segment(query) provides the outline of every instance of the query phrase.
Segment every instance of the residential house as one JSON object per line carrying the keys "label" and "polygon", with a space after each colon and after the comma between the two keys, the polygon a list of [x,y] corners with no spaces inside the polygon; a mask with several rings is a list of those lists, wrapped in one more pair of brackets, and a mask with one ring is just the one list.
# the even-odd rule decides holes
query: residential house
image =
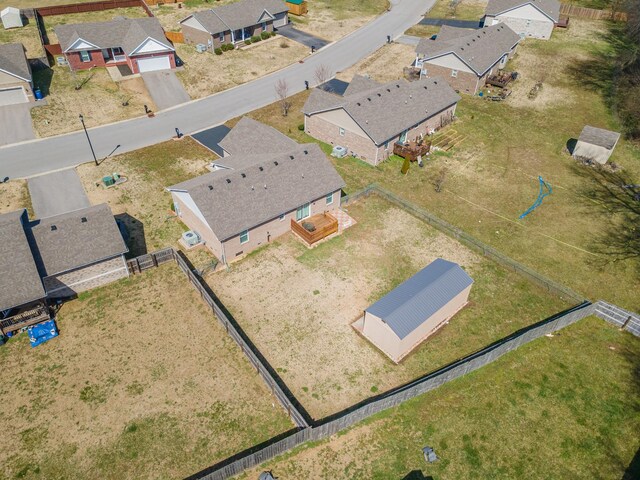
{"label": "residential house", "polygon": [[28,61],[26,57],[24,46],[20,43],[0,44],[0,106],[29,102],[34,101],[32,72]]}
{"label": "residential house", "polygon": [[98,67],[127,65],[133,74],[176,68],[175,53],[173,46],[167,39],[159,21],[155,17],[130,19],[121,16],[110,21],[91,23],[61,25],[53,28],[71,70],[81,70]]}
{"label": "residential house", "polygon": [[501,23],[508,25],[511,29],[522,37],[529,37],[541,39],[549,39],[555,25],[559,23],[561,3],[557,0],[489,0],[485,12],[484,25],[489,26]]}
{"label": "residential house", "polygon": [[74,296],[80,292],[103,285],[128,276],[128,270],[124,256],[128,250],[111,210],[107,204],[102,204],[34,221],[30,224],[29,233],[33,254],[41,275],[47,297],[52,298],[62,298]]}
{"label": "residential house", "polygon": [[505,67],[507,62],[515,53],[521,37],[512,30],[504,23],[475,30],[446,26],[442,26],[435,40],[428,38],[422,38],[416,48],[416,59],[414,65],[421,70],[421,76],[432,77],[443,77],[457,91],[475,95],[485,83],[487,78]]}
{"label": "residential house", "polygon": [[620,137],[620,133],[615,132],[590,126],[585,126],[582,131],[572,152],[573,157],[579,159],[585,159],[590,161],[594,161],[600,164],[605,164],[611,155]]}
{"label": "residential house", "polygon": [[303,107],[305,132],[313,137],[327,143],[344,147],[353,155],[375,166],[385,160],[393,153],[393,145],[397,142],[403,143],[431,133],[452,121],[457,104],[460,98],[444,80],[437,78],[422,79],[414,82],[399,80],[381,85],[368,77],[355,76],[342,96],[320,89],[314,89]]}
{"label": "residential house", "polygon": [[288,24],[288,8],[282,0],[240,0],[240,1],[210,9],[193,13],[180,22],[186,43],[204,44],[216,48],[223,44],[237,44],[255,35],[259,35],[265,31],[269,32]]}
{"label": "residential house", "polygon": [[172,195],[175,211],[185,224],[199,235],[205,245],[225,264],[290,231],[292,222],[299,222],[315,214],[334,211],[340,208],[341,191],[345,183],[317,144],[297,144],[285,151],[273,152],[268,143],[257,136],[249,141],[255,145],[256,151],[230,155],[214,163],[215,171],[167,188]]}
{"label": "residential house", "polygon": [[26,209],[0,215],[0,334],[5,334],[33,324],[50,319],[45,303],[46,294],[27,238],[28,220]]}
{"label": "residential house", "polygon": [[461,309],[466,305],[473,281],[460,266],[455,263],[438,258],[418,273],[404,282],[365,310],[363,318],[352,325],[358,331],[393,361],[397,363],[430,336],[443,326]]}

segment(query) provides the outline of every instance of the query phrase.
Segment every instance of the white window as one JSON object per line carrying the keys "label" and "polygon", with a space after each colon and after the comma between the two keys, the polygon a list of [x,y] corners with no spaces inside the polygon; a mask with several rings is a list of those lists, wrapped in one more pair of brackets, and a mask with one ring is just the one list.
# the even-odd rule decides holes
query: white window
{"label": "white window", "polygon": [[282,221],[284,220],[286,216],[285,214],[281,214],[279,217],[279,220]]}
{"label": "white window", "polygon": [[89,62],[91,61],[91,57],[89,52],[87,51],[80,51],[80,55],[82,63],[83,62]]}
{"label": "white window", "polygon": [[457,78],[458,72],[457,70],[453,70],[452,68],[451,73],[451,77]]}
{"label": "white window", "polygon": [[339,129],[339,135],[341,136],[345,136],[345,129],[341,127]]}
{"label": "white window", "polygon": [[334,193],[332,192],[326,196],[326,205],[331,205],[333,202]]}
{"label": "white window", "polygon": [[240,244],[243,244],[248,242],[249,240],[249,233],[247,229],[240,234]]}
{"label": "white window", "polygon": [[220,32],[219,37],[219,39],[220,43],[224,43],[225,41],[225,34],[224,32]]}
{"label": "white window", "polygon": [[307,203],[297,209],[296,214],[296,221],[299,221],[309,217],[310,215],[310,205],[311,204]]}
{"label": "white window", "polygon": [[263,31],[267,31],[267,22],[263,22],[261,26],[262,30]]}

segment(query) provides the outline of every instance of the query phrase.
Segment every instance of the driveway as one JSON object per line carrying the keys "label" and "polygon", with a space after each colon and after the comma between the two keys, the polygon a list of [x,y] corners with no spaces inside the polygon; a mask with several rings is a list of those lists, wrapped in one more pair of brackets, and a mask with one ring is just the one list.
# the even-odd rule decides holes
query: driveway
{"label": "driveway", "polygon": [[25,103],[0,107],[0,145],[4,145],[21,142],[26,140],[30,140],[35,138],[30,112],[30,104]]}
{"label": "driveway", "polygon": [[148,72],[141,75],[150,94],[158,110],[163,110],[189,101],[190,98],[180,81],[172,70],[163,70],[162,71]]}
{"label": "driveway", "polygon": [[[436,0],[391,0],[392,8],[369,23],[316,53],[305,58],[304,63],[296,63],[276,72],[205,98],[185,104],[157,114],[154,118],[142,117],[89,129],[89,134],[98,158],[105,158],[117,145],[119,153],[125,153],[169,140],[175,135],[175,128],[179,128],[182,133],[189,134],[220,124],[277,101],[274,88],[277,81],[284,80],[289,84],[290,96],[305,89],[304,80],[309,81],[311,86],[315,86],[314,72],[321,65],[328,65],[334,74],[350,67],[362,59],[369,56],[386,43],[388,35],[395,39],[420,20],[426,11],[432,7]],[[0,174],[11,178],[32,176],[40,173],[77,165],[92,159],[84,132],[77,131],[72,133],[0,148]]]}
{"label": "driveway", "polygon": [[329,41],[323,39],[297,29],[292,26],[292,23],[277,29],[278,34],[311,48],[313,45],[317,51],[330,43]]}
{"label": "driveway", "polygon": [[74,169],[69,169],[35,177],[28,179],[28,187],[34,212],[37,218],[44,218],[65,213],[87,207],[91,205],[82,185],[79,177]]}
{"label": "driveway", "polygon": [[440,26],[444,25],[461,28],[480,29],[480,21],[470,21],[449,19],[433,18],[424,18],[418,23],[421,25],[436,26]]}
{"label": "driveway", "polygon": [[223,156],[223,150],[218,144],[227,134],[230,130],[230,128],[224,125],[221,125],[193,134],[192,137],[204,146],[212,151],[216,154],[221,157]]}
{"label": "driveway", "polygon": [[396,39],[397,44],[398,43],[404,44],[412,46],[417,46],[421,39],[421,37],[407,35],[403,35]]}

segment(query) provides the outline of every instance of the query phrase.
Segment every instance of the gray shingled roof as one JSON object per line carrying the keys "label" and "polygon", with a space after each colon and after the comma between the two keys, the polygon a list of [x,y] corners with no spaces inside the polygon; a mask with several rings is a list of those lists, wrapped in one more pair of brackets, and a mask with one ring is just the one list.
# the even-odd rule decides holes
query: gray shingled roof
{"label": "gray shingled roof", "polygon": [[130,19],[122,17],[118,17],[110,21],[76,24],[60,25],[54,28],[57,37],[63,52],[68,51],[77,40],[81,39],[101,49],[106,48],[121,47],[128,56],[148,38],[152,39],[166,46],[168,50],[174,50],[167,38],[159,21],[154,17]]}
{"label": "gray shingled roof", "polygon": [[578,141],[600,146],[610,150],[614,148],[620,137],[620,133],[614,132],[590,126],[585,126],[582,131],[578,139]]}
{"label": "gray shingled roof", "polygon": [[265,153],[277,153],[286,152],[296,148],[299,145],[294,141],[274,128],[252,119],[249,117],[242,117],[240,121],[235,125],[219,143],[219,146],[231,155],[251,155]]}
{"label": "gray shingled roof", "polygon": [[559,18],[561,3],[557,0],[489,0],[484,14],[494,16],[521,6],[531,4],[552,19],[554,22],[558,22]]}
{"label": "gray shingled roof", "polygon": [[[265,11],[273,17],[278,14],[289,10],[284,2],[280,0],[240,0],[240,1],[218,7],[208,10],[196,12],[192,15],[209,33],[214,34],[231,30],[237,30],[259,24],[262,16]],[[191,17],[187,17],[179,23],[181,23]]]}
{"label": "gray shingled roof", "polygon": [[43,286],[29,245],[24,226],[28,221],[25,209],[0,215],[0,311],[19,306],[45,297]]}
{"label": "gray shingled roof", "polygon": [[480,76],[486,72],[506,54],[510,52],[520,41],[521,37],[505,24],[501,23],[478,30],[458,29],[454,27],[446,27],[441,38],[439,33],[435,40],[423,37],[416,47],[416,53],[427,60],[451,53],[453,53]]}
{"label": "gray shingled roof", "polygon": [[473,280],[458,264],[438,258],[422,270],[401,284],[365,310],[378,317],[386,323],[400,339],[403,339],[449,302],[457,295],[472,284]]}
{"label": "gray shingled roof", "polygon": [[31,222],[31,229],[34,255],[44,277],[64,272],[126,253],[128,249],[123,239],[112,212],[106,203]]}
{"label": "gray shingled roof", "polygon": [[376,144],[380,145],[404,131],[458,102],[461,97],[443,80],[436,77],[412,82],[400,80],[383,85],[351,95],[338,96],[314,88],[302,111],[307,115],[343,108]]}
{"label": "gray shingled roof", "polygon": [[345,96],[353,95],[359,93],[376,88],[382,85],[369,77],[364,76],[356,74],[349,83],[347,87],[342,95]]}
{"label": "gray shingled roof", "polygon": [[26,56],[24,46],[20,43],[14,43],[10,44],[4,44],[0,45],[0,70],[4,71],[28,82],[32,81],[31,69],[30,68]]}
{"label": "gray shingled roof", "polygon": [[[184,191],[189,193],[218,239],[224,241],[235,236],[244,231],[271,220],[306,203],[343,188],[345,183],[317,144],[301,145],[287,153],[267,154],[261,156],[261,161],[243,169],[215,171],[170,187],[170,191]],[[233,163],[234,156],[224,158],[225,162]]]}

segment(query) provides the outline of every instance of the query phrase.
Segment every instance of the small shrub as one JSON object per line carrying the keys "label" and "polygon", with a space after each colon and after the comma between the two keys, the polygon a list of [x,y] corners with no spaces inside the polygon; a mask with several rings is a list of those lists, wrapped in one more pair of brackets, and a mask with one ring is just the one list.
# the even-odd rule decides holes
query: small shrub
{"label": "small shrub", "polygon": [[304,131],[305,127],[304,123],[300,123],[302,124],[299,124],[297,128],[298,128],[299,131]]}
{"label": "small shrub", "polygon": [[260,35],[263,40],[266,39],[270,38],[271,36],[270,32],[266,31],[262,31]]}
{"label": "small shrub", "polygon": [[250,39],[245,39],[244,41],[245,45],[250,45],[252,42],[252,40]]}
{"label": "small shrub", "polygon": [[275,31],[271,31],[270,34],[271,38],[272,37],[276,36],[276,32]]}
{"label": "small shrub", "polygon": [[282,48],[289,48],[289,44],[284,40],[282,40],[279,45],[281,49]]}
{"label": "small shrub", "polygon": [[251,37],[251,41],[254,43],[261,41],[263,39],[259,36],[255,35]]}
{"label": "small shrub", "polygon": [[223,44],[221,48],[222,48],[223,51],[229,51],[234,49],[235,48],[233,44],[229,43],[225,44]]}
{"label": "small shrub", "polygon": [[214,51],[215,54],[218,55],[222,55],[223,52],[221,48],[215,48]]}

